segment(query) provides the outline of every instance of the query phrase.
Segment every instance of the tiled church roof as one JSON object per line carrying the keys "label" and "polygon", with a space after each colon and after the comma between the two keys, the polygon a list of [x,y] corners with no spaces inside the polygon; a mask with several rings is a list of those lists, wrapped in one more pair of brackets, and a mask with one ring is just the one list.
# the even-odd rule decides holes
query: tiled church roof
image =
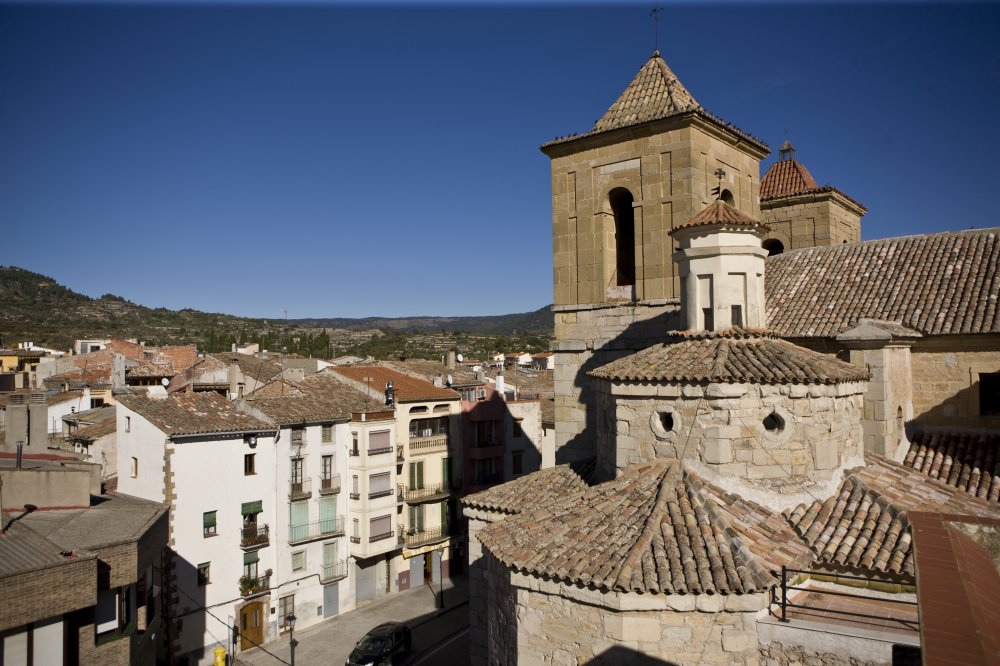
{"label": "tiled church roof", "polygon": [[760,182],[760,199],[792,195],[806,192],[817,189],[819,186],[806,167],[796,160],[784,160],[773,163]]}
{"label": "tiled church roof", "polygon": [[468,507],[503,513],[514,514],[543,506],[584,490],[588,487],[586,479],[594,469],[594,463],[591,459],[582,465],[561,465],[537,471],[477,493],[466,496],[462,501]]}
{"label": "tiled church roof", "polygon": [[598,132],[621,128],[695,109],[701,109],[700,105],[678,79],[657,51],[640,70],[629,85],[601,118],[596,123],[593,130]]}
{"label": "tiled church roof", "polygon": [[915,432],[903,464],[921,473],[976,496],[992,502],[1000,502],[1000,433],[993,431],[956,431],[929,429]]}
{"label": "tiled church roof", "polygon": [[730,226],[753,227],[758,227],[766,231],[768,228],[766,224],[740,211],[736,208],[722,201],[715,201],[686,222],[669,231],[670,235],[679,230],[699,226],[721,224]]}
{"label": "tiled church roof", "polygon": [[853,244],[806,248],[770,257],[766,260],[765,285],[769,330],[782,338],[831,337],[852,327],[863,318],[896,321],[925,335],[984,333],[1000,333],[1000,228],[896,238]]}
{"label": "tiled church roof", "polygon": [[911,527],[906,513],[916,511],[930,511],[985,516],[1000,517],[1000,508],[957,489],[938,482],[885,458],[869,455],[869,465],[853,470],[845,476],[838,492],[825,501],[799,505],[786,513],[788,520],[814,552],[816,561],[853,568],[907,575],[914,574]]}
{"label": "tiled church roof", "polygon": [[721,331],[677,334],[666,342],[653,346],[607,364],[588,373],[592,377],[617,381],[647,381],[794,384],[830,384],[865,380],[868,376],[866,371],[836,359],[770,336],[766,332],[735,327]]}
{"label": "tiled church roof", "polygon": [[627,469],[619,478],[535,510],[497,522],[481,531],[479,538],[495,557],[514,569],[603,590],[664,594],[749,593],[766,590],[772,583],[769,571],[784,564],[802,564],[810,555],[781,517],[758,505],[725,494],[691,475],[681,474],[678,461],[657,461]]}

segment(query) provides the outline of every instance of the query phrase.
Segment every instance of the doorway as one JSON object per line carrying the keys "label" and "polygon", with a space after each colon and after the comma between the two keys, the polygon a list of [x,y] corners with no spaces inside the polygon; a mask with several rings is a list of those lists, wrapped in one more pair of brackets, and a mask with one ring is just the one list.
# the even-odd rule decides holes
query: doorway
{"label": "doorway", "polygon": [[433,561],[432,552],[424,553],[424,584],[431,585],[433,581]]}
{"label": "doorway", "polygon": [[263,606],[262,602],[254,602],[243,606],[240,610],[240,632],[241,642],[240,647],[241,651],[253,647],[263,644]]}

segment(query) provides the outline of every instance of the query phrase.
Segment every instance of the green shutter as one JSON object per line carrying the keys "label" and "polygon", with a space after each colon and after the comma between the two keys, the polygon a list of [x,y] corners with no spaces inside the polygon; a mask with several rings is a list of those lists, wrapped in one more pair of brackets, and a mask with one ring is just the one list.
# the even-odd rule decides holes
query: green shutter
{"label": "green shutter", "polygon": [[216,519],[217,511],[212,511],[203,513],[203,528],[211,528],[216,526],[217,522],[217,517]]}
{"label": "green shutter", "polygon": [[243,516],[250,515],[260,513],[262,512],[262,502],[263,501],[259,500],[254,502],[243,503],[241,512]]}
{"label": "green shutter", "polygon": [[320,498],[319,507],[319,512],[320,528],[323,533],[328,533],[336,530],[336,495],[329,497],[324,497]]}
{"label": "green shutter", "polygon": [[442,486],[444,490],[451,490],[450,460],[450,458],[446,457],[442,459]]}
{"label": "green shutter", "polygon": [[423,461],[416,463],[417,473],[417,481],[416,488],[420,489],[424,489]]}
{"label": "green shutter", "polygon": [[440,514],[440,525],[443,533],[447,532],[448,518],[448,505],[447,501],[440,503],[441,516]]}
{"label": "green shutter", "polygon": [[243,559],[244,561],[244,566],[256,563],[259,561],[259,556],[257,551],[250,552],[244,553]]}

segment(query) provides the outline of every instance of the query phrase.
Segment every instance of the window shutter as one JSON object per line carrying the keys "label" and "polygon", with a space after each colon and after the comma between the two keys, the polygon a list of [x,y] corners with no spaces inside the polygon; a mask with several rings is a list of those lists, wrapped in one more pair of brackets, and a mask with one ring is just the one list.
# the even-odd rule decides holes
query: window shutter
{"label": "window shutter", "polygon": [[254,502],[243,503],[242,506],[241,512],[243,516],[250,515],[260,513],[262,512],[262,502],[263,501],[259,500]]}
{"label": "window shutter", "polygon": [[250,552],[244,553],[243,560],[245,566],[259,562],[259,556],[257,551]]}
{"label": "window shutter", "polygon": [[212,511],[203,513],[203,528],[211,528],[216,526],[217,522],[217,511]]}
{"label": "window shutter", "polygon": [[450,462],[450,458],[446,457],[442,459],[442,486],[444,490],[449,490],[451,487]]}
{"label": "window shutter", "polygon": [[447,501],[440,503],[440,525],[443,533],[447,532],[448,520],[448,505]]}

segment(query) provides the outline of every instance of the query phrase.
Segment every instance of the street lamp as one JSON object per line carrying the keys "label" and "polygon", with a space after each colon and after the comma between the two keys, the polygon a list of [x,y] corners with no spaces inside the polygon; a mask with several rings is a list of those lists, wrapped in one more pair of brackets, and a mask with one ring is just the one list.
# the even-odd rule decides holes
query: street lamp
{"label": "street lamp", "polygon": [[295,651],[296,643],[294,637],[294,627],[297,619],[294,613],[289,613],[285,618],[286,626],[288,626],[290,634],[290,662],[291,666],[295,666]]}
{"label": "street lamp", "polygon": [[439,569],[439,607],[443,610],[445,607],[443,592],[443,549],[438,549]]}

